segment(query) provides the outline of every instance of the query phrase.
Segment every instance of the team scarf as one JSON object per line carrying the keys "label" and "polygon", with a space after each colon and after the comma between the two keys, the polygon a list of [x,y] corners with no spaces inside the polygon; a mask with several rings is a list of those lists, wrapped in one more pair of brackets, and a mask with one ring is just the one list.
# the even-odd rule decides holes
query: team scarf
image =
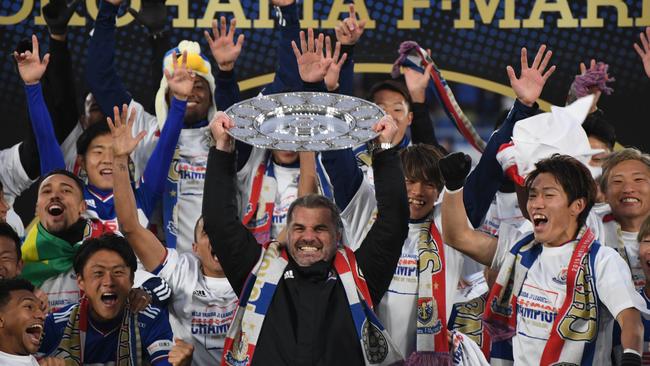
{"label": "team scarf", "polygon": [[[65,366],[80,366],[84,364],[84,353],[86,334],[88,329],[89,317],[89,305],[87,297],[83,297],[80,301],[78,305],[74,306],[71,312],[61,340],[54,356],[65,359]],[[142,354],[140,335],[137,319],[137,314],[131,312],[128,301],[124,310],[118,336],[118,344],[116,352],[117,357],[116,366],[135,366],[141,364]]]}
{"label": "team scarf", "polygon": [[468,301],[454,304],[452,315],[450,319],[449,329],[461,332],[471,339],[480,347],[483,354],[488,361],[490,360],[491,346],[491,338],[489,333],[483,323],[482,317],[486,307],[487,293],[485,293],[480,296]]}
{"label": "team scarf", "polygon": [[[357,160],[358,165],[363,166],[372,167],[372,158],[371,154],[368,149],[368,144],[362,144],[353,149],[353,152]],[[401,149],[405,148],[409,145],[411,141],[409,137],[405,135],[400,143],[398,148]]]}
{"label": "team scarf", "polygon": [[405,41],[400,44],[399,53],[400,55],[393,65],[392,75],[395,79],[400,73],[400,66],[409,67],[423,73],[425,68],[432,63],[431,77],[428,88],[436,96],[444,110],[457,129],[466,140],[479,152],[483,152],[485,146],[485,142],[476,131],[472,123],[463,112],[458,104],[452,91],[435,63],[424,49],[419,46],[415,41]]}
{"label": "team scarf", "polygon": [[616,221],[614,216],[611,213],[604,216],[602,220],[604,233],[602,235],[604,238],[604,242],[610,245],[616,244],[615,249],[624,260],[628,266],[629,269],[632,276],[632,281],[637,291],[645,287],[646,280],[641,268],[634,268],[632,265],[622,237],[622,230],[620,224]]}
{"label": "team scarf", "polygon": [[80,248],[84,240],[99,236],[107,230],[99,220],[88,220],[82,236],[81,240],[76,243],[71,243],[56,236],[46,230],[39,222],[30,229],[21,248],[24,265],[21,275],[21,277],[28,280],[38,288],[48,279],[57,276],[70,270],[73,264],[73,258]]}
{"label": "team scarf", "polygon": [[446,306],[446,264],[444,246],[440,233],[436,226],[432,214],[420,225],[418,232],[418,286],[416,336],[416,351],[408,357],[406,365],[439,365],[443,366],[452,364],[448,338]]}
{"label": "team scarf", "polygon": [[[568,267],[566,285],[566,297],[553,322],[551,333],[542,354],[540,365],[549,365],[561,362],[573,364],[580,364],[593,353],[598,332],[598,301],[595,284],[593,263],[600,244],[594,244],[595,236],[589,228],[583,229],[579,233],[580,239],[573,251]],[[512,337],[515,333],[516,319],[517,299],[529,270],[542,251],[542,245],[534,241],[532,233],[513,246],[509,252],[500,270],[496,281],[489,294],[484,315],[484,319],[493,340],[498,342]]]}
{"label": "team scarf", "polygon": [[[262,253],[257,264],[248,278],[240,295],[239,304],[225,340],[221,366],[246,366],[251,365],[260,333],[275,291],[288,263],[287,251],[276,241],[262,246]],[[402,363],[402,358],[386,331],[372,310],[372,300],[366,283],[357,264],[353,251],[346,247],[339,247],[334,258],[334,267],[343,285],[366,365],[390,365]]]}
{"label": "team scarf", "polygon": [[[248,202],[243,215],[242,222],[254,236],[259,244],[263,244],[271,241],[271,231],[273,220],[273,216],[278,185],[275,175],[272,154],[268,153],[266,157],[258,166],[253,179],[252,186]],[[319,179],[319,183],[324,195],[329,198],[332,198],[331,189],[326,189],[327,186],[324,171],[319,159],[316,159],[317,172]]]}

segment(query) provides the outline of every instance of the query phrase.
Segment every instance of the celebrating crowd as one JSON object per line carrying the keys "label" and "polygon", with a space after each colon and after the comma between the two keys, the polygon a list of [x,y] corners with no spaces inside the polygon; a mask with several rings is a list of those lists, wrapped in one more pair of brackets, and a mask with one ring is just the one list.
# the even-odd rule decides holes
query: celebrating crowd
{"label": "celebrating crowd", "polygon": [[[19,43],[13,55],[27,98],[29,134],[22,142],[0,152],[0,365],[627,365],[650,364],[650,224],[650,155],[631,147],[616,147],[615,130],[597,104],[600,96],[611,92],[607,64],[594,61],[581,65],[564,105],[543,113],[536,103],[553,72],[552,51],[542,44],[531,59],[526,48],[506,72],[516,99],[487,142],[469,141],[483,152],[477,162],[462,152],[448,151],[438,142],[429,110],[433,90],[461,131],[471,128],[426,50],[406,41],[394,68],[404,79],[377,82],[363,97],[379,106],[386,114],[372,125],[373,139],[353,148],[315,152],[298,152],[254,147],[231,137],[236,122],[223,111],[242,100],[235,73],[237,58],[245,48],[234,19],[218,18],[204,35],[210,53],[192,39],[170,46],[163,0],[144,0],[142,10],[127,9],[150,33],[152,89],[149,100],[134,101],[115,66],[116,17],[124,0],[101,0],[85,58],[85,81],[91,93],[77,95],[66,27],[79,1],[52,0],[42,9],[50,38]],[[301,29],[295,0],[271,0],[277,14],[277,67],[274,79],[260,94],[315,92],[353,95],[354,47],[363,38],[365,21],[357,19],[353,6],[331,35]],[[38,186],[35,221],[25,229],[10,203],[36,181]],[[650,27],[643,30],[634,46],[650,83]]]}

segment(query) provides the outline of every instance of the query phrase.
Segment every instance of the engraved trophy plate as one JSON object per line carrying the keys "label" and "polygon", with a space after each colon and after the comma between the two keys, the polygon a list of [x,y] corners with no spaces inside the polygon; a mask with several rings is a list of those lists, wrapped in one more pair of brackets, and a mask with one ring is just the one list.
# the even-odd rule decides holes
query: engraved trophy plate
{"label": "engraved trophy plate", "polygon": [[234,121],[235,127],[229,130],[229,134],[236,139],[260,148],[296,151],[321,151],[341,149],[356,146],[378,136],[371,128],[386,114],[377,105],[359,98],[337,94],[317,92],[295,92],[260,96],[243,101],[232,106],[225,111]]}

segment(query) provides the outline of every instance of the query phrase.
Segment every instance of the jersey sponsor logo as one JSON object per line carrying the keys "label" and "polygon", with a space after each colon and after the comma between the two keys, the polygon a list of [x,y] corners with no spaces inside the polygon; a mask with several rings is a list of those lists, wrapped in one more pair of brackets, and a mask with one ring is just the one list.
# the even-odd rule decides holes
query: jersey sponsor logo
{"label": "jersey sponsor logo", "polygon": [[205,291],[203,290],[197,289],[199,290],[194,290],[193,295],[199,297],[207,297],[207,295]]}
{"label": "jersey sponsor logo", "polygon": [[168,340],[164,339],[162,340],[158,340],[151,343],[147,348],[147,350],[150,355],[154,355],[155,353],[163,351],[165,352],[169,352],[172,348],[173,345],[171,340]]}
{"label": "jersey sponsor logo", "polygon": [[563,268],[558,275],[553,277],[552,280],[557,283],[561,285],[565,285],[566,283],[568,270],[567,268]]}

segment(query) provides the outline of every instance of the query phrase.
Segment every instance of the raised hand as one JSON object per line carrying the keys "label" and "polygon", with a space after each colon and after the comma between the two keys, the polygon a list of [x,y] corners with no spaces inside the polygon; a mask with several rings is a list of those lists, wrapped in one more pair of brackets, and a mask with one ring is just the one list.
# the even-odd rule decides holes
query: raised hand
{"label": "raised hand", "polygon": [[552,51],[545,52],[547,47],[543,44],[539,49],[535,57],[532,66],[528,66],[527,52],[526,48],[521,48],[521,74],[518,79],[512,66],[507,66],[507,72],[511,86],[520,102],[528,106],[532,106],[540,96],[547,80],[555,70],[556,66],[554,65],[547,69],[548,64],[552,55]]}
{"label": "raised hand", "polygon": [[192,92],[195,78],[195,74],[193,70],[187,68],[187,51],[184,51],[181,58],[181,63],[179,66],[176,51],[173,51],[172,56],[172,63],[173,73],[170,74],[169,70],[165,69],[164,74],[170,88],[175,98],[183,101],[187,100],[189,96]]}
{"label": "raised hand", "polygon": [[[403,67],[403,72],[407,88],[411,97],[411,100],[415,103],[424,103],[425,101],[426,88],[428,87],[431,76],[431,71],[434,64],[429,64],[425,69],[423,73],[411,68],[407,67]],[[431,53],[430,48],[427,51],[430,57]]]}
{"label": "raised hand", "polygon": [[337,40],[334,52],[332,55],[331,45],[331,41],[329,35],[325,39],[326,50],[326,54],[325,58],[331,60],[330,65],[324,78],[325,83],[328,91],[333,91],[337,89],[339,85],[338,81],[341,69],[347,58],[347,53],[344,53],[339,59],[341,44]]}
{"label": "raised hand", "polygon": [[343,45],[354,45],[359,39],[365,30],[366,20],[357,21],[353,2],[351,3],[349,5],[349,16],[341,22],[335,27],[335,33],[338,41]]}
{"label": "raised hand", "polygon": [[165,5],[165,0],[142,0],[140,12],[130,7],[126,10],[133,16],[137,23],[146,28],[152,34],[160,33],[164,28],[167,22],[167,9]]}
{"label": "raised hand", "polygon": [[292,42],[292,47],[297,60],[299,72],[301,79],[305,82],[315,83],[324,80],[326,74],[333,60],[323,56],[323,51],[324,35],[321,33],[315,41],[313,29],[308,30],[308,37],[306,41],[304,31],[300,32],[301,51],[299,50],[294,40]]}
{"label": "raised hand", "polygon": [[135,314],[136,314],[143,310],[151,304],[151,297],[146,291],[141,288],[132,288],[128,295],[128,299],[130,306],[130,311]]}
{"label": "raised hand", "polygon": [[440,159],[439,164],[439,168],[447,189],[451,191],[454,191],[462,187],[465,183],[466,178],[471,169],[471,157],[468,155],[461,152],[454,152]]}
{"label": "raised hand", "polygon": [[650,79],[650,27],[646,27],[645,33],[641,32],[639,35],[641,46],[635,42],[634,48],[640,57],[642,61],[646,74]]}
{"label": "raised hand", "polygon": [[51,0],[48,4],[44,6],[42,10],[45,21],[52,35],[61,36],[65,34],[67,29],[67,26],[70,20],[81,0],[75,0],[68,5],[65,0]]}
{"label": "raised hand", "polygon": [[109,117],[107,117],[107,123],[110,129],[113,140],[113,145],[112,147],[114,156],[125,156],[130,154],[144,137],[147,131],[140,131],[136,137],[132,136],[132,129],[135,119],[136,112],[134,107],[131,109],[130,114],[126,123],[122,122],[127,120],[127,105],[123,104],[121,113],[117,106],[113,107],[114,117],[114,121]]}
{"label": "raised hand", "polygon": [[32,35],[32,51],[27,50],[20,54],[14,50],[14,57],[17,63],[20,76],[26,85],[33,85],[39,82],[45,71],[49,62],[49,54],[44,55],[43,60],[40,59],[39,50],[39,44],[36,36]]}
{"label": "raised hand", "polygon": [[215,147],[219,150],[227,152],[232,152],[234,149],[234,141],[227,131],[235,126],[234,122],[232,120],[228,115],[221,111],[218,111],[215,115],[210,123],[210,128],[213,140],[215,141]]}
{"label": "raised hand", "polygon": [[235,63],[241,52],[245,37],[242,33],[239,35],[235,44],[234,40],[234,36],[236,28],[236,19],[232,18],[230,22],[230,28],[227,32],[226,25],[226,18],[222,15],[220,18],[220,30],[217,26],[217,21],[213,19],[212,26],[213,34],[214,38],[210,36],[209,31],[204,31],[204,35],[209,45],[212,54],[217,63],[220,70],[225,71],[229,71],[233,69]]}
{"label": "raised hand", "polygon": [[380,134],[375,138],[375,142],[381,144],[392,144],[398,131],[397,125],[394,119],[390,115],[386,115],[380,120],[372,126],[372,130]]}

